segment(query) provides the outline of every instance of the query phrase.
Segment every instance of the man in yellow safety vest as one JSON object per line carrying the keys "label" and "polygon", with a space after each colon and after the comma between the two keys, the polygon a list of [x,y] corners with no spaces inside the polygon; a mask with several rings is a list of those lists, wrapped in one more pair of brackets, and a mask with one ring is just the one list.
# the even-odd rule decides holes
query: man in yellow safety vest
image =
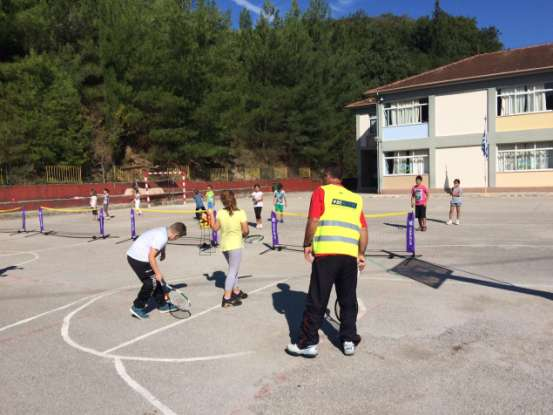
{"label": "man in yellow safety vest", "polygon": [[337,165],[325,168],[324,177],[324,185],[316,189],[312,194],[310,207],[304,240],[304,255],[307,261],[312,264],[311,278],[298,342],[287,346],[286,351],[293,356],[317,357],[319,340],[318,331],[322,324],[333,285],[335,285],[341,312],[340,339],[345,355],[353,355],[361,339],[357,332],[356,322],[357,318],[357,298],[356,294],[358,271],[365,268],[365,252],[368,241],[367,225],[363,211],[363,201],[361,196],[342,187],[342,171]]}

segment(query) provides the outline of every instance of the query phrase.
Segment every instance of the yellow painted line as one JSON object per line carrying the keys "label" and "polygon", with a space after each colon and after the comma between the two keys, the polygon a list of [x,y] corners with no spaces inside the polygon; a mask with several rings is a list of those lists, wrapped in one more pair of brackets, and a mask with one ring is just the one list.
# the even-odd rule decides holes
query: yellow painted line
{"label": "yellow painted line", "polygon": [[21,210],[21,207],[17,207],[19,208],[14,208],[10,209],[0,210],[0,213],[4,213],[15,212]]}
{"label": "yellow painted line", "polygon": [[[392,217],[403,216],[407,215],[408,211],[404,211],[400,212],[388,212],[384,213],[372,214],[365,215],[365,217],[370,219],[381,218]],[[285,216],[289,216],[308,217],[305,213],[285,212],[284,213]]]}
{"label": "yellow painted line", "polygon": [[407,210],[403,212],[391,212],[376,214],[370,214],[364,216],[367,218],[381,218],[399,216],[404,216],[408,214]]}
{"label": "yellow painted line", "polygon": [[88,213],[90,212],[92,208],[68,209],[70,208],[53,208],[42,206],[40,207],[44,210],[47,210],[60,212],[75,213]]}
{"label": "yellow painted line", "polygon": [[143,212],[160,213],[186,214],[192,214],[198,212],[206,212],[206,210],[198,210],[200,211],[192,210],[172,210],[152,209],[139,209]]}
{"label": "yellow painted line", "polygon": [[91,210],[91,208],[70,209],[68,208],[53,208],[42,206],[40,207],[44,210],[56,211],[60,212],[75,213],[89,213]]}

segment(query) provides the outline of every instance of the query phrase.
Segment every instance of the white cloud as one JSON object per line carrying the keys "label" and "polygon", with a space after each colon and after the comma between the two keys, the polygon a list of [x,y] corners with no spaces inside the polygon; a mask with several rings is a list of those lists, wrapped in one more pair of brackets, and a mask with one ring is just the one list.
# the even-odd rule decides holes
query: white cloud
{"label": "white cloud", "polygon": [[263,11],[262,8],[257,6],[253,4],[247,0],[232,0],[234,3],[240,6],[245,8],[251,12],[252,12],[258,15],[261,15]]}
{"label": "white cloud", "polygon": [[355,0],[336,0],[336,1],[330,4],[330,9],[336,13],[340,14],[348,11],[348,9],[357,1]]}

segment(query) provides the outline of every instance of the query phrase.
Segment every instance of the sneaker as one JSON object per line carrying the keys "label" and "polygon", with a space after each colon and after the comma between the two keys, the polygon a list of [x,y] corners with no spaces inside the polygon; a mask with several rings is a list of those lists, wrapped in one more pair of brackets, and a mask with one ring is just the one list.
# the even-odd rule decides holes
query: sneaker
{"label": "sneaker", "polygon": [[446,223],[446,225],[452,225],[453,221],[452,223],[452,220],[448,220]]}
{"label": "sneaker", "polygon": [[456,220],[455,223],[455,225],[460,225],[460,224],[459,220]]}
{"label": "sneaker", "polygon": [[343,344],[343,351],[346,356],[351,356],[355,354],[355,346],[354,342],[350,341],[344,341]]}
{"label": "sneaker", "polygon": [[318,345],[314,345],[308,346],[304,348],[300,348],[297,344],[289,344],[286,349],[285,349],[287,353],[293,356],[301,356],[307,358],[313,358],[317,356],[318,354]]}
{"label": "sneaker", "polygon": [[260,223],[257,227],[257,229],[263,229],[263,225],[261,224]]}
{"label": "sneaker", "polygon": [[158,311],[161,313],[175,312],[179,309],[171,303],[169,302],[168,302],[163,305],[158,307]]}
{"label": "sneaker", "polygon": [[136,307],[133,305],[130,309],[132,315],[141,320],[144,320],[149,318],[149,317],[145,309]]}
{"label": "sneaker", "polygon": [[240,298],[231,296],[231,298],[227,299],[226,300],[223,296],[221,307],[226,308],[234,306],[238,306],[242,305],[242,300],[241,302]]}
{"label": "sneaker", "polygon": [[241,290],[240,291],[239,293],[232,292],[232,297],[239,298],[240,300],[247,299],[249,295]]}

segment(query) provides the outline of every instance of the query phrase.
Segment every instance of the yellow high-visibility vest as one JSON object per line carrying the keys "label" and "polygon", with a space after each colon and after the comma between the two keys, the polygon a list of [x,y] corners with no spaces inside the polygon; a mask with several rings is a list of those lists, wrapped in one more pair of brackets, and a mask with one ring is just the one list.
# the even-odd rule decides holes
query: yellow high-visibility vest
{"label": "yellow high-visibility vest", "polygon": [[360,236],[360,217],[363,210],[363,202],[360,196],[338,185],[326,185],[321,187],[324,191],[324,212],[321,217],[313,239],[313,251],[315,255],[328,254],[333,254],[353,256],[357,258],[358,254],[358,247]]}

